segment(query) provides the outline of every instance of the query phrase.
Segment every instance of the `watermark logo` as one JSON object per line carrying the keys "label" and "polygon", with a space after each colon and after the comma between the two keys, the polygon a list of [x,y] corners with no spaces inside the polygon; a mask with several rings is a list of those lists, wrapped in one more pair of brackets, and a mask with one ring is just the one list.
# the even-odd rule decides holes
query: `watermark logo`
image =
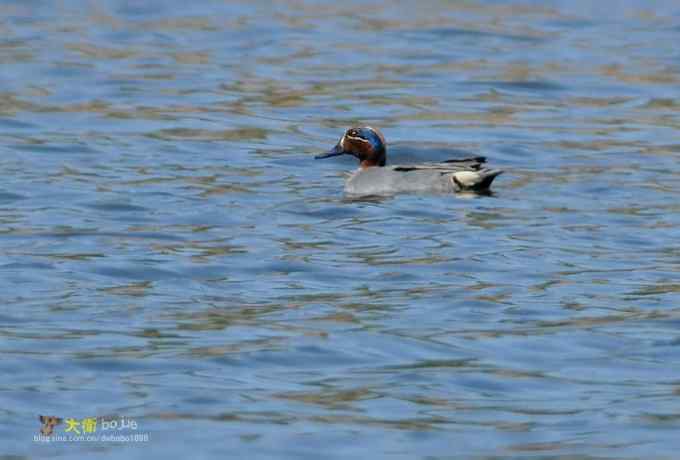
{"label": "watermark logo", "polygon": [[[64,419],[54,416],[41,416],[38,417],[41,423],[40,433],[34,436],[34,441],[40,442],[146,442],[150,439],[148,433],[140,433],[137,421],[128,417],[87,417],[80,419],[69,417]],[[65,422],[63,433],[55,432],[55,428]]]}
{"label": "watermark logo", "polygon": [[48,436],[52,435],[54,428],[62,422],[62,419],[54,416],[48,416],[40,415],[39,420],[42,425],[40,429],[40,434],[44,436]]}

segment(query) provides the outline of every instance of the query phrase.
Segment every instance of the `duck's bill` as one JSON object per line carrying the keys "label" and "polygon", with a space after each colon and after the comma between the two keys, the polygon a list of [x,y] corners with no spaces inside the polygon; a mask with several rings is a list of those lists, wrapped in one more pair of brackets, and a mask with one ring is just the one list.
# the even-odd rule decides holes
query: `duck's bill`
{"label": "duck's bill", "polygon": [[317,155],[313,158],[318,159],[323,159],[336,156],[342,155],[345,153],[343,149],[340,145],[341,144],[337,144],[334,148],[327,152],[319,155]]}

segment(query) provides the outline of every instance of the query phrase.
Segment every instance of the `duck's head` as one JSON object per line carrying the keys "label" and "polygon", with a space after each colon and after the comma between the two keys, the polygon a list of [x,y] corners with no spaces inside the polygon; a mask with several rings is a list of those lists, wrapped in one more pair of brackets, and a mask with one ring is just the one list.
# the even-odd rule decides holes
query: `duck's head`
{"label": "duck's head", "polygon": [[386,145],[384,137],[377,129],[369,127],[349,128],[335,147],[325,154],[317,155],[315,159],[321,159],[346,154],[355,156],[360,162],[360,168],[366,168],[376,166],[385,166],[386,162]]}

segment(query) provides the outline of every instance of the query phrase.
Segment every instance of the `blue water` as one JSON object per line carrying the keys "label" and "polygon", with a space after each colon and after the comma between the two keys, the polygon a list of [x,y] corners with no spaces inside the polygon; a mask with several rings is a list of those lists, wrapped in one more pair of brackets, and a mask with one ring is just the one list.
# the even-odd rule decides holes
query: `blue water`
{"label": "blue water", "polygon": [[[21,0],[0,3],[0,357],[0,458],[171,458],[572,459],[677,459],[680,418],[680,97],[680,5],[672,1],[380,2],[275,2],[83,1],[44,2]],[[386,134],[390,162],[434,161],[467,154],[488,156],[489,164],[507,171],[495,181],[493,196],[404,195],[359,201],[343,196],[343,174],[357,166],[350,157],[313,161],[353,125],[376,125]],[[138,426],[118,433],[147,435],[142,441],[39,441],[39,414],[63,418],[53,434],[68,436],[66,420],[98,419],[97,436],[106,420],[132,420]]]}

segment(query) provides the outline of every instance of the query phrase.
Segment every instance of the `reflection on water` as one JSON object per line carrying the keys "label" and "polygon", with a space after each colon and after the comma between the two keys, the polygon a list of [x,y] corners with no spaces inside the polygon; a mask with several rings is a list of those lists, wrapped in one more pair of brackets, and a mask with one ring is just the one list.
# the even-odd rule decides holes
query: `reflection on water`
{"label": "reflection on water", "polygon": [[[0,384],[6,396],[0,450],[13,458],[72,457],[75,452],[112,457],[216,456],[228,450],[236,456],[421,458],[673,458],[678,446],[678,380],[679,220],[678,7],[671,2],[462,2],[421,4],[385,1],[344,4],[286,1],[278,4],[72,1],[52,5],[33,0],[0,4],[0,171],[1,286],[6,307],[0,313]],[[392,162],[407,163],[481,154],[506,171],[489,197],[412,195],[358,200],[343,196],[343,173],[356,167],[350,157],[314,163],[313,155],[328,148],[352,124],[374,124],[386,133]],[[38,414],[81,419],[114,414],[134,418],[150,437],[149,443],[37,443]]]}

